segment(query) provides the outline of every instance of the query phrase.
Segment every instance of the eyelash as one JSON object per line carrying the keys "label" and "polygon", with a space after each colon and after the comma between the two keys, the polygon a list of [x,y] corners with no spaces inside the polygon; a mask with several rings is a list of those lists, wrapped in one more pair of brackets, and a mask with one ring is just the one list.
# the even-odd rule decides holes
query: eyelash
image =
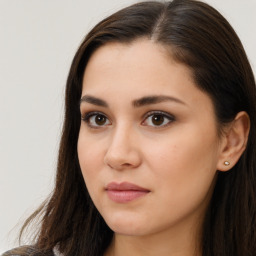
{"label": "eyelash", "polygon": [[[106,115],[101,112],[88,112],[90,113],[86,113],[82,118],[83,121],[91,128],[95,129],[99,129],[111,124],[111,122]],[[162,111],[149,111],[143,118],[143,122],[141,123],[143,126],[147,126],[146,121],[149,117],[158,116],[162,117],[164,120],[164,124],[156,125],[147,125],[149,126],[157,129],[158,128],[162,128],[168,126],[173,122],[175,121],[175,117],[174,116]],[[90,123],[92,117],[96,117],[97,115],[105,118],[109,123],[101,125],[97,125],[93,124]],[[152,124],[152,119],[151,122]]]}
{"label": "eyelash", "polygon": [[159,125],[153,126],[152,124],[152,127],[157,128],[162,128],[168,126],[173,122],[175,121],[175,117],[172,115],[168,113],[161,111],[151,111],[147,113],[143,119],[142,125],[144,125],[145,121],[150,117],[157,116],[157,115],[163,117],[165,120],[165,122],[167,118],[168,122],[163,125],[162,124],[158,126]]}
{"label": "eyelash", "polygon": [[90,123],[90,120],[92,117],[101,116],[105,118],[107,119],[105,120],[108,120],[107,116],[104,114],[100,112],[90,112],[86,114],[85,114],[83,118],[82,116],[82,119],[89,127],[94,129],[98,129],[104,126],[107,126],[105,125],[101,125],[103,126],[97,125],[99,126],[93,125]]}

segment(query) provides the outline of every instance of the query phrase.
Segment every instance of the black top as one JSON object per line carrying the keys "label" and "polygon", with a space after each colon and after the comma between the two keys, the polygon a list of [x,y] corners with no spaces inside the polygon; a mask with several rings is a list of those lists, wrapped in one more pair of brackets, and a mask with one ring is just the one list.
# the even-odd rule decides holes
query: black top
{"label": "black top", "polygon": [[21,247],[15,248],[4,253],[0,256],[57,256],[52,252],[54,251],[46,252],[41,252],[34,247],[32,246],[23,246]]}

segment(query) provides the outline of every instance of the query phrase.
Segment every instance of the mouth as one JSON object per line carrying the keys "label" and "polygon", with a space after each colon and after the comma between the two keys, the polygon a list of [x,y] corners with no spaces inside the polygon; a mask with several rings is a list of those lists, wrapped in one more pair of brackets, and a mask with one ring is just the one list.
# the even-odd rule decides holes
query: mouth
{"label": "mouth", "polygon": [[150,190],[144,188],[134,184],[126,182],[119,183],[113,182],[112,182],[108,184],[105,189],[109,198],[113,201],[117,203],[126,203],[147,195],[150,191]]}

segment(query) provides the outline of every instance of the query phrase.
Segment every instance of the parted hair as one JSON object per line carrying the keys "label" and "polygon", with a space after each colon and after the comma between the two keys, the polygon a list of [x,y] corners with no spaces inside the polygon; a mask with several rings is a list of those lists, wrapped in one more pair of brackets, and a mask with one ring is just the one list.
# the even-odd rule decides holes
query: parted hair
{"label": "parted hair", "polygon": [[79,105],[82,89],[82,79],[87,62],[96,49],[111,42],[116,42],[128,44],[137,39],[146,38],[157,44],[163,45],[174,60],[187,66],[192,72],[195,84],[211,98],[214,105],[218,129],[220,133],[223,126],[233,120],[239,111],[246,111],[250,118],[251,127],[247,147],[236,165],[229,172],[218,172],[217,180],[213,195],[204,219],[202,238],[200,242],[203,256],[256,256],[256,164],[255,160],[256,138],[256,104],[255,81],[252,70],[243,47],[236,33],[224,17],[216,10],[207,4],[196,0],[175,0],[166,2],[151,1],[134,4],[117,12],[98,23],[86,36],[78,49],[72,62],[66,85],[64,122],[59,150],[55,187],[51,195],[35,213],[28,219],[23,227],[21,234],[35,217],[40,219],[40,225],[34,239],[34,246],[33,255],[50,253],[55,246],[66,256],[101,256],[110,244],[114,232],[108,227],[91,200],[82,176],[78,160],[77,145],[81,119]]}

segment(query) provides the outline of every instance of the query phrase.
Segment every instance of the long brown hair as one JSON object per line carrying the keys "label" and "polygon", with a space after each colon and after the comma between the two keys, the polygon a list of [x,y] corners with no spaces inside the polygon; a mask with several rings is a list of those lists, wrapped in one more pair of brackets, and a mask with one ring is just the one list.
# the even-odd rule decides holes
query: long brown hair
{"label": "long brown hair", "polygon": [[102,255],[110,243],[114,233],[108,227],[91,201],[80,170],[77,153],[77,144],[81,118],[79,108],[79,102],[81,95],[83,74],[88,60],[96,49],[110,42],[128,43],[143,37],[165,46],[175,60],[186,65],[192,70],[194,80],[198,87],[209,95],[214,103],[218,126],[221,130],[222,125],[233,120],[238,111],[246,111],[250,117],[251,125],[247,148],[238,162],[229,172],[219,173],[214,193],[205,218],[201,244],[203,256],[245,256],[256,255],[256,165],[255,160],[256,134],[256,103],[255,82],[253,73],[240,40],[230,25],[216,10],[205,3],[193,0],[176,0],[168,2],[142,2],[123,9],[105,19],[95,26],[84,39],[73,60],[67,82],[65,100],[65,118],[59,150],[59,154],[55,188],[48,201],[44,203],[40,209],[28,219],[24,227],[40,213],[42,217],[41,224],[35,243],[38,252],[49,252],[56,246],[66,256],[84,255],[89,256]]}

